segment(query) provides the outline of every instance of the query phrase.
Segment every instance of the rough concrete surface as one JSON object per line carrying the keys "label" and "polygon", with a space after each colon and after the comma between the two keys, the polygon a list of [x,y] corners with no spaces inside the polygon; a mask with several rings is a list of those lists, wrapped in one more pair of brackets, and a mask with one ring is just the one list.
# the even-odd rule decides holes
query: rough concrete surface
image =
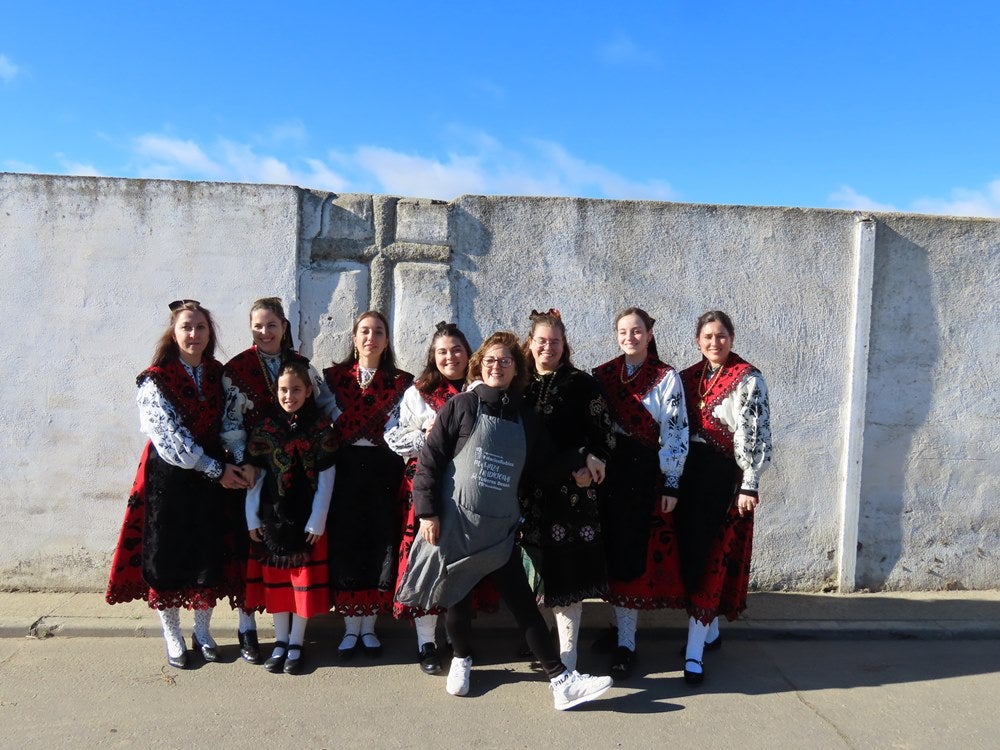
{"label": "rough concrete surface", "polygon": [[[146,364],[172,298],[196,297],[216,313],[224,359],[248,346],[247,311],[253,298],[275,294],[285,298],[303,350],[321,368],[346,355],[352,318],[370,306],[383,306],[390,317],[401,366],[419,372],[434,322],[456,319],[475,344],[498,327],[525,333],[530,309],[561,308],[578,366],[589,368],[617,355],[612,326],[615,310],[635,303],[659,319],[655,331],[662,358],[681,368],[697,361],[693,327],[697,315],[709,308],[727,309],[737,325],[735,350],[763,369],[770,391],[775,460],[762,480],[762,506],[757,515],[752,586],[763,590],[990,589],[1000,580],[1000,514],[995,503],[1000,473],[1000,425],[996,418],[1000,291],[1000,221],[823,210],[549,198],[463,196],[449,203],[367,194],[338,195],[289,187],[0,174],[0,310],[14,325],[3,373],[7,396],[0,407],[0,586],[101,591],[141,444],[133,402],[135,374]],[[847,406],[855,301],[867,297],[858,287],[858,222],[867,217],[875,224],[870,343],[857,365],[867,380],[865,418],[851,420]],[[848,502],[857,504],[857,549],[840,550],[843,520]],[[849,497],[846,467],[861,465],[860,491]],[[856,579],[843,580],[843,559],[856,562]]]}

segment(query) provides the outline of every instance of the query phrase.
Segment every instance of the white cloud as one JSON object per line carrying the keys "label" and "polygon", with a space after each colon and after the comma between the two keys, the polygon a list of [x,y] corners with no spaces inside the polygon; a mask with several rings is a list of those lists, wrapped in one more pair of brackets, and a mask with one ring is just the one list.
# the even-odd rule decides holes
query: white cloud
{"label": "white cloud", "polygon": [[322,159],[304,154],[290,158],[267,148],[256,139],[251,144],[221,138],[210,145],[150,132],[132,140],[137,163],[133,166],[134,176],[173,179],[207,179],[294,185],[336,192],[374,192],[449,200],[463,194],[497,194],[669,200],[678,198],[676,191],[664,180],[633,181],[602,166],[576,157],[559,144],[541,140],[526,141],[520,148],[509,147],[487,133],[454,126],[446,131],[453,148],[443,157],[404,152],[373,144],[362,146],[351,152],[329,151]]}
{"label": "white cloud", "polygon": [[841,185],[838,189],[829,195],[829,199],[834,208],[868,211],[885,211],[890,212],[900,210],[892,205],[878,202],[867,196],[859,193],[849,186]]}
{"label": "white cloud", "polygon": [[34,164],[17,160],[5,160],[3,163],[4,171],[19,173],[36,174],[42,171]]}
{"label": "white cloud", "polygon": [[957,188],[952,189],[949,198],[922,197],[913,201],[910,206],[902,208],[879,202],[845,185],[829,195],[830,202],[837,208],[878,211],[902,211],[923,214],[980,217],[1000,217],[1000,179],[995,179],[981,189]]}
{"label": "white cloud", "polygon": [[200,146],[189,140],[183,140],[155,134],[144,134],[135,139],[135,150],[138,156],[152,160],[146,167],[146,173],[142,176],[168,177],[194,175],[201,178],[223,178],[221,167],[206,155]]}
{"label": "white cloud", "polygon": [[71,160],[61,153],[56,153],[55,158],[62,164],[63,174],[74,176],[87,176],[96,177],[103,176],[99,170],[92,164],[87,164]]}
{"label": "white cloud", "polygon": [[920,198],[914,202],[913,210],[920,213],[939,214],[954,216],[1000,217],[1000,179],[996,179],[987,184],[983,189],[954,188],[948,199],[926,198]]}
{"label": "white cloud", "polygon": [[6,55],[0,54],[0,80],[7,83],[13,80],[18,74],[20,70],[19,66],[15,65]]}
{"label": "white cloud", "polygon": [[170,179],[200,179],[295,185],[339,192],[345,189],[347,182],[320,160],[306,157],[301,159],[305,169],[297,169],[277,156],[259,152],[251,145],[221,138],[211,145],[204,146],[192,141],[156,134],[145,134],[133,140],[133,148],[139,163],[133,168],[137,176]]}
{"label": "white cloud", "polygon": [[619,32],[614,37],[599,48],[599,57],[603,62],[614,65],[622,65],[646,67],[658,67],[662,64],[659,56],[653,51],[640,46],[627,36]]}

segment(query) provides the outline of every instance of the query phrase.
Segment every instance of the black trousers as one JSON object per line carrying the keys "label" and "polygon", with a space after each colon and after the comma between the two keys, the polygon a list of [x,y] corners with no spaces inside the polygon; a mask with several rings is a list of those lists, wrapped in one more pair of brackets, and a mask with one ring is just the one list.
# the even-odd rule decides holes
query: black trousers
{"label": "black trousers", "polygon": [[[550,679],[560,676],[566,669],[560,659],[558,651],[535,600],[535,596],[530,587],[521,560],[519,547],[515,545],[511,556],[505,564],[487,577],[497,588],[501,598],[511,612],[526,642]],[[446,611],[446,623],[456,658],[465,658],[471,654],[472,618],[472,593]]]}

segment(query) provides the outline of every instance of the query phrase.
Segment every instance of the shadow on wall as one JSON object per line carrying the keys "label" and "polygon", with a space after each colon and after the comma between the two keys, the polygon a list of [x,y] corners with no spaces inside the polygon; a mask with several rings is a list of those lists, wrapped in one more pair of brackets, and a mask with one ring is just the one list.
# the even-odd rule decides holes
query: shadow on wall
{"label": "shadow on wall", "polygon": [[[448,237],[451,242],[453,254],[449,274],[454,318],[468,339],[471,346],[475,349],[492,330],[484,332],[474,315],[475,300],[480,295],[470,274],[480,270],[480,261],[490,253],[494,237],[481,219],[470,212],[460,203],[455,203],[449,215]],[[482,210],[488,210],[491,202],[485,201],[477,204]],[[516,283],[516,279],[511,279],[511,283]]]}
{"label": "shadow on wall", "polygon": [[[856,586],[877,590],[885,587],[897,565],[902,565],[905,533],[912,509],[906,507],[904,498],[917,496],[913,487],[907,487],[907,475],[915,434],[928,417],[933,391],[931,367],[938,356],[938,325],[933,304],[928,251],[880,222],[876,232],[873,292],[857,560]],[[903,566],[907,575],[913,572]]]}

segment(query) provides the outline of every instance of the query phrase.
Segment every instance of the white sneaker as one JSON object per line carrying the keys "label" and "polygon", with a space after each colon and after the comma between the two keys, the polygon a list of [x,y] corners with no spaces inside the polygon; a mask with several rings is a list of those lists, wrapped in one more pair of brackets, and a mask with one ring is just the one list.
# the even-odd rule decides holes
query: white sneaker
{"label": "white sneaker", "polygon": [[449,694],[457,696],[463,696],[468,693],[470,684],[470,676],[472,664],[472,657],[458,658],[460,657],[453,657],[446,683],[446,690]]}
{"label": "white sneaker", "polygon": [[605,676],[592,676],[588,674],[581,674],[575,671],[570,672],[551,685],[554,697],[554,702],[556,710],[565,710],[600,697],[612,687],[613,681],[611,677]]}

